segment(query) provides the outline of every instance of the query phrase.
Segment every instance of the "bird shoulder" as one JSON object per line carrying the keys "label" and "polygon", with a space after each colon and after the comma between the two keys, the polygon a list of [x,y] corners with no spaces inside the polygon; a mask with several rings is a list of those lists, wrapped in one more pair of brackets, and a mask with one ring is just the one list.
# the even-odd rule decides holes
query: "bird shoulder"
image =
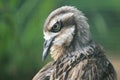
{"label": "bird shoulder", "polygon": [[49,76],[50,76],[53,62],[50,62],[44,66],[34,77],[32,80],[47,80],[48,79],[49,80]]}

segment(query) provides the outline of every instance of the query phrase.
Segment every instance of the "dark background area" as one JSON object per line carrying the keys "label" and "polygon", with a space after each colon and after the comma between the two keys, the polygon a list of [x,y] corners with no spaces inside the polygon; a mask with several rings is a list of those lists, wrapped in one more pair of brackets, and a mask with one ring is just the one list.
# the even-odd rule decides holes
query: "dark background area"
{"label": "dark background area", "polygon": [[44,63],[41,59],[43,44],[43,25],[45,20],[50,12],[55,9],[64,5],[69,5],[77,7],[77,8],[83,12],[88,19],[88,22],[90,25],[91,32],[94,39],[103,46],[106,51],[106,53],[105,53],[109,59],[113,62],[113,64],[117,71],[119,77],[120,73],[120,44],[120,0],[0,0],[0,80],[31,80],[32,78],[39,70],[44,65],[50,60],[51,60],[49,56],[45,62]]}

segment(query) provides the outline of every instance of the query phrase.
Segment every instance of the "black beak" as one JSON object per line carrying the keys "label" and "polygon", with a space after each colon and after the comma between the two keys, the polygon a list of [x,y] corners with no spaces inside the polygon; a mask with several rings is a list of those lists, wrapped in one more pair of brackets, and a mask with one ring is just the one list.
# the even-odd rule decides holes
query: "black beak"
{"label": "black beak", "polygon": [[51,40],[45,40],[44,44],[44,48],[42,56],[42,60],[44,61],[48,54],[50,50],[50,48],[52,44],[53,38],[49,39]]}

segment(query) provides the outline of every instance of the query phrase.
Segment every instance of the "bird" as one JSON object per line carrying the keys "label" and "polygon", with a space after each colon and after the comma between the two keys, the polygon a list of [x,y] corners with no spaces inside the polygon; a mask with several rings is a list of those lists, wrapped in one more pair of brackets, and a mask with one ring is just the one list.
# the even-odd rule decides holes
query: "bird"
{"label": "bird", "polygon": [[53,60],[48,63],[41,69],[38,72],[33,78],[33,80],[117,80],[117,75],[115,70],[112,64],[107,58],[105,54],[104,55],[105,52],[102,46],[98,43],[93,40],[90,30],[90,27],[87,21],[87,17],[79,10],[76,7],[72,6],[63,6],[61,7],[56,9],[51,12],[45,21],[43,29],[44,37],[45,41],[44,42],[43,54],[42,55],[42,60],[45,60],[48,54],[50,54]]}

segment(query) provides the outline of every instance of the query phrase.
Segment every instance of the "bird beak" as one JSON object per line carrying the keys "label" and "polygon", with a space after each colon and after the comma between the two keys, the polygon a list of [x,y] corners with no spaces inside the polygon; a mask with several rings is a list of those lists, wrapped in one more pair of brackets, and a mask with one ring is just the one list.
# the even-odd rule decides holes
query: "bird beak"
{"label": "bird beak", "polygon": [[44,44],[44,48],[42,56],[42,60],[44,61],[48,54],[50,50],[50,48],[52,44],[53,38],[49,39],[51,40],[45,40]]}

